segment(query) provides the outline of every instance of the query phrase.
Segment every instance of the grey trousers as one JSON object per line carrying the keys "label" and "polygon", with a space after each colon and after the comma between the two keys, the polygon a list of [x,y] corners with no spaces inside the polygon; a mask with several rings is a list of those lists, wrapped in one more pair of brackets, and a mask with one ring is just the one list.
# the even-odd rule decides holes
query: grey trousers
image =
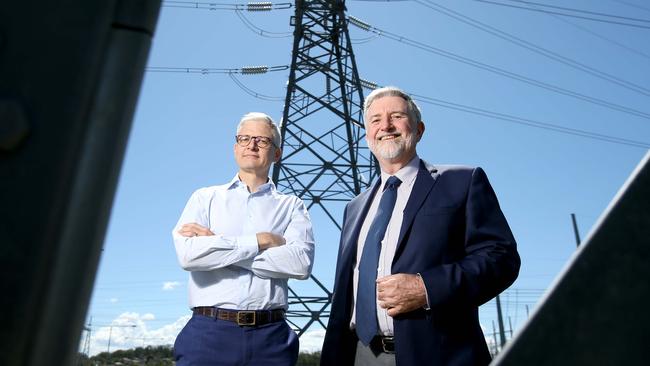
{"label": "grey trousers", "polygon": [[371,348],[365,345],[360,341],[358,341],[357,345],[354,366],[395,366],[396,364],[395,354],[390,354],[382,352],[375,354]]}

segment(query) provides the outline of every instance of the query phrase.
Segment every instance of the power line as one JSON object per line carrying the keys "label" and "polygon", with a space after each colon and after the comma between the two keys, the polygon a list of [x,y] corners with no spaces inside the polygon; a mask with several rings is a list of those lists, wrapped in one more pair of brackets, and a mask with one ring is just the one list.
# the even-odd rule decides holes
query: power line
{"label": "power line", "polygon": [[[261,28],[256,25],[249,19],[245,16],[241,10],[235,10],[236,14],[245,26],[255,33],[268,38],[285,38],[292,37],[293,32],[273,32],[265,30]],[[366,43],[378,38],[378,35],[373,35],[368,37],[357,39],[351,39],[352,43],[359,44]],[[411,1],[409,0],[399,0],[402,1]]]}
{"label": "power line", "polygon": [[[549,5],[533,2],[518,0],[506,0],[517,3],[534,5],[531,7],[529,6],[501,3],[494,0],[474,0],[474,1],[509,7],[544,13],[576,18],[581,19],[619,25],[641,28],[650,29],[650,20],[626,17],[588,11],[569,8]],[[562,12],[560,10],[572,12],[579,14],[587,14],[602,17],[598,18],[584,15],[579,15]],[[611,19],[618,19],[632,21],[646,24],[637,24],[614,20]],[[559,10],[543,10],[534,6],[549,8]]]}
{"label": "power line", "polygon": [[190,74],[190,73],[207,75],[208,74],[227,74],[231,79],[241,90],[254,97],[262,100],[271,101],[284,101],[285,97],[271,96],[255,92],[242,83],[235,75],[238,74],[247,75],[260,74],[277,71],[281,71],[289,69],[289,65],[280,65],[278,66],[260,66],[236,68],[203,68],[181,67],[147,67],[145,71],[153,72],[176,73],[181,73]]}
{"label": "power line", "polygon": [[650,119],[650,114],[601,99],[593,97],[534,79],[484,63],[440,49],[422,42],[416,41],[403,36],[380,29],[360,20],[352,15],[347,17],[352,24],[366,31],[372,32],[393,40],[422,50],[427,52],[436,54],[455,61],[481,69],[515,80],[544,89],[560,94],[568,96],[607,108],[646,119]]}
{"label": "power line", "polygon": [[[584,31],[593,35],[605,41],[627,50],[645,58],[650,58],[648,55],[636,49],[629,47],[609,38],[603,36],[577,24],[569,21],[569,20],[561,18],[557,18],[560,20],[579,28]],[[623,4],[634,7],[650,12],[650,8],[646,8],[642,6],[619,0],[609,0],[611,1]],[[416,0],[353,0],[351,1],[366,2],[393,2],[414,1],[419,2]]]}
{"label": "power line", "polygon": [[183,73],[208,74],[260,74],[268,72],[282,71],[289,69],[289,65],[281,65],[277,66],[256,66],[237,68],[207,68],[185,67],[158,67],[154,66],[146,67],[145,71],[151,72],[174,73]]}
{"label": "power line", "polygon": [[615,2],[639,9],[643,10],[647,12],[650,12],[650,8],[645,7],[640,5],[631,3],[626,1],[620,0],[609,0]]}
{"label": "power line", "polygon": [[[580,129],[565,127],[560,125],[507,114],[447,101],[417,94],[409,93],[415,100],[425,103],[472,114],[491,118],[526,126],[569,135],[622,145],[647,149],[650,148],[650,143],[617,137],[609,135],[596,133]],[[367,88],[369,83],[372,85],[371,89],[379,86],[377,84],[367,82],[361,84]]]}
{"label": "power line", "polygon": [[[609,135],[595,133],[584,130],[565,127],[558,125],[516,116],[508,114],[470,106],[415,94],[411,94],[415,99],[425,103],[440,106],[446,108],[527,126],[576,136],[613,143],[623,145],[642,148],[650,148],[650,143],[621,138]],[[269,101],[281,101],[285,99],[277,96],[270,96],[258,93],[247,87],[234,75],[239,74],[259,74],[271,71],[279,71],[289,69],[288,65],[266,67],[268,66],[247,67],[237,69],[215,68],[194,68],[172,67],[147,67],[146,70],[153,72],[166,72],[212,74],[213,73],[228,74],[235,84],[246,93],[258,99]],[[364,87],[372,89],[379,86],[376,84],[362,79],[361,83]]]}
{"label": "power line", "polygon": [[238,17],[246,27],[255,33],[268,38],[283,38],[292,36],[292,32],[272,32],[262,29],[245,17],[242,11],[255,12],[277,10],[282,10],[291,8],[294,5],[290,3],[282,3],[274,4],[270,2],[250,2],[246,4],[228,3],[213,3],[182,1],[163,1],[161,5],[165,7],[194,9],[213,10],[226,10],[235,11]]}
{"label": "power line", "polygon": [[637,18],[633,18],[625,16],[620,16],[597,12],[577,9],[552,5],[535,2],[522,0],[500,0],[503,1],[507,1],[532,5],[537,6],[550,8],[569,11],[587,14],[620,19],[633,21],[642,22],[650,24],[650,20]]}
{"label": "power line", "polygon": [[550,50],[546,49],[520,38],[457,12],[438,4],[433,3],[431,0],[415,0],[415,2],[424,6],[453,18],[461,22],[486,32],[507,41],[573,68],[584,72],[603,80],[608,81],[628,89],[645,95],[650,97],[650,89],[619,78],[559,54]]}
{"label": "power line", "polygon": [[596,32],[569,20],[561,17],[555,17],[559,20],[581,30],[595,37],[619,47],[624,49],[637,55],[650,60],[650,55],[647,54],[641,51],[623,44],[617,41],[610,38],[604,36]]}
{"label": "power line", "polygon": [[565,127],[558,125],[502,113],[455,103],[445,101],[425,96],[414,94],[409,94],[415,99],[422,102],[464,112],[491,118],[536,128],[585,138],[646,149],[650,148],[650,143],[615,137],[610,135],[600,134],[584,130]]}
{"label": "power line", "polygon": [[245,16],[241,10],[235,10],[235,13],[245,26],[251,30],[255,33],[268,38],[282,38],[291,37],[293,33],[291,32],[272,32],[264,30],[257,26],[247,18]]}
{"label": "power line", "polygon": [[[367,43],[380,37],[376,33],[375,35],[367,36],[369,37],[354,39],[356,38],[351,38],[351,42],[355,44],[360,44]],[[408,1],[406,0],[399,0],[402,1]]]}
{"label": "power line", "polygon": [[237,3],[227,3],[205,2],[181,1],[162,1],[162,7],[182,8],[210,10],[236,10],[259,11],[265,11],[287,9],[292,8],[293,4],[291,3],[282,3],[274,4],[270,2],[250,2],[245,4]]}
{"label": "power line", "polygon": [[236,78],[235,74],[232,73],[228,75],[238,87],[248,94],[254,97],[262,100],[271,101],[284,101],[285,99],[284,97],[272,96],[265,95],[260,93],[258,93],[247,87],[239,80]]}

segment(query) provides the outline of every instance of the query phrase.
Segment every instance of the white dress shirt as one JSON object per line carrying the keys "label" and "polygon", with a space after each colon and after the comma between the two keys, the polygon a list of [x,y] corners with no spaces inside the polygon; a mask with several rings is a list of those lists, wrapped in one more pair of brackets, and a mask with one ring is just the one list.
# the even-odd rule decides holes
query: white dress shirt
{"label": "white dress shirt", "polygon": [[[314,256],[314,243],[312,227],[308,212],[300,198],[278,192],[271,181],[259,187],[257,192],[250,193],[246,185],[236,177],[228,184],[201,188],[192,194],[172,234],[177,255],[181,267],[190,272],[188,287],[190,308],[198,306],[213,306],[230,309],[255,310],[287,308],[287,278],[306,279],[310,274]],[[270,232],[281,235],[285,238],[287,244],[258,252],[257,232]],[[196,223],[209,229],[216,235],[206,236],[184,237],[177,232],[186,223]]]}
{"label": "white dress shirt", "polygon": [[[391,268],[395,253],[403,219],[403,213],[411,193],[416,178],[418,173],[420,160],[417,154],[409,163],[394,174],[402,182],[397,189],[397,197],[385,235],[381,243],[381,248],[377,272],[377,278],[391,275]],[[351,328],[354,328],[356,319],[356,311],[355,306],[359,275],[358,268],[368,232],[372,222],[376,214],[386,181],[391,175],[381,171],[381,185],[372,199],[371,205],[362,225],[357,244],[357,255],[355,267],[353,275],[353,314],[351,320]],[[379,307],[377,300],[376,309],[380,334],[386,336],[390,336],[394,335],[393,328],[393,319],[388,315],[387,310]]]}

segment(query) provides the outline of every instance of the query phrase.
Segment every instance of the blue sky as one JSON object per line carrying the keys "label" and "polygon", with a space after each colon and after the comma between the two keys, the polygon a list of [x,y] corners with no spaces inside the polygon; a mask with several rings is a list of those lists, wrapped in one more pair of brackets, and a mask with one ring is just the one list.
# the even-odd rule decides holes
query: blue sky
{"label": "blue sky", "polygon": [[[427,131],[418,147],[419,156],[430,162],[481,166],[486,170],[519,245],[523,266],[518,280],[502,297],[506,319],[517,330],[576,249],[569,215],[575,212],[583,239],[647,150],[650,143],[650,29],[611,24],[518,9],[470,0],[424,1],[347,1],[348,13],[384,32],[381,36],[353,26],[349,27],[360,76],[381,85],[395,85],[417,95],[482,110],[518,117],[515,123],[419,101]],[[171,343],[189,315],[186,292],[187,275],[177,264],[170,233],[191,193],[197,188],[227,182],[237,172],[232,155],[234,130],[240,117],[248,111],[264,111],[279,121],[284,100],[262,100],[246,93],[225,74],[197,74],[146,72],[116,195],[88,317],[91,353],[106,351],[110,332],[112,349]],[[247,27],[234,11],[162,7],[148,63],[148,67],[187,67],[236,69],[246,66],[290,65],[292,41],[289,19],[294,8],[260,13],[242,12],[248,22],[276,38],[265,37]],[[320,211],[311,212],[317,241],[314,274],[331,289],[339,232]],[[632,18],[650,19],[650,6],[639,0],[576,0],[569,2],[543,0],[543,3]],[[258,75],[237,75],[238,80],[256,93],[283,99],[288,75],[288,70]],[[445,15],[438,5],[510,35],[565,58],[560,63]],[[527,121],[641,142],[644,147],[619,144],[523,125]],[[481,307],[481,322],[487,334],[491,332],[496,313],[493,302]],[[312,282],[290,282],[291,286],[305,295],[321,295]],[[307,349],[316,349],[323,330],[316,329],[301,341]],[[617,78],[617,84],[566,65],[575,62],[597,74]],[[439,53],[453,54],[456,61]]]}

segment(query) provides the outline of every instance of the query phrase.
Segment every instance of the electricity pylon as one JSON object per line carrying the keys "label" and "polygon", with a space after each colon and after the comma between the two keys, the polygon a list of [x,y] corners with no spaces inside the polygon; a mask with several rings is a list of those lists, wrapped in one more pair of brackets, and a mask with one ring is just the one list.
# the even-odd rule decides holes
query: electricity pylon
{"label": "electricity pylon", "polygon": [[[348,31],[344,0],[296,0],[295,16],[290,19],[295,27],[292,59],[281,128],[283,140],[283,157],[273,168],[273,180],[281,191],[294,193],[303,199],[310,212],[320,208],[340,230],[344,205],[368,186],[378,173],[377,164],[365,144],[365,133],[362,116],[363,94]],[[328,317],[332,292],[312,275],[311,278],[323,292],[324,296],[302,296],[290,288],[291,293],[288,319],[300,336],[316,322],[325,327],[322,317]],[[303,325],[295,321],[300,318],[308,319]],[[338,250],[335,246],[324,250]]]}

